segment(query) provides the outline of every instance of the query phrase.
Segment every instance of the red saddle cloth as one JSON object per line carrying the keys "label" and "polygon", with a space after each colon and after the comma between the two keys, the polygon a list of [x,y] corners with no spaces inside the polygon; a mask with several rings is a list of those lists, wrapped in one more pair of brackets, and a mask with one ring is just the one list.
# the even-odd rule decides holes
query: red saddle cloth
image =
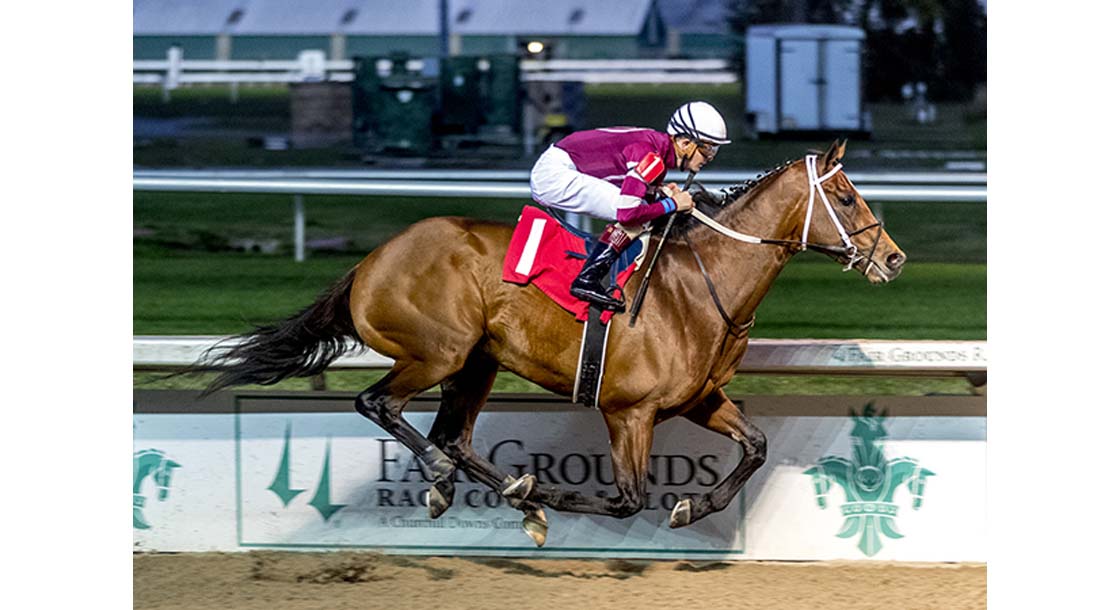
{"label": "red saddle cloth", "polygon": [[[586,247],[584,239],[569,232],[545,211],[532,206],[525,206],[515,229],[504,261],[502,280],[520,285],[533,284],[564,309],[574,314],[579,322],[587,319],[590,307],[588,303],[572,296],[569,291],[572,282],[583,267],[584,259],[573,256],[570,252],[586,256]],[[636,265],[632,263],[620,272],[616,277],[615,283],[621,288],[633,273]],[[614,312],[604,311],[601,320],[604,324]],[[616,290],[614,296],[621,298],[620,291]]]}

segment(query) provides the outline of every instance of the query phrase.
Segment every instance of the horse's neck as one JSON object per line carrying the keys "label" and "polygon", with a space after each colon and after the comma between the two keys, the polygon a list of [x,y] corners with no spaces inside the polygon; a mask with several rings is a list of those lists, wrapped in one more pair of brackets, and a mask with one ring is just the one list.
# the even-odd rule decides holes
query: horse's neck
{"label": "horse's neck", "polygon": [[[690,237],[697,252],[704,262],[726,308],[736,322],[743,323],[752,315],[780,272],[792,257],[793,253],[789,248],[771,245],[745,244],[704,228],[693,231]],[[772,239],[795,239],[799,217],[804,214],[805,189],[796,187],[798,176],[803,174],[790,167],[748,202],[746,196],[731,204],[726,212],[719,214],[718,221],[732,230],[758,237]]]}

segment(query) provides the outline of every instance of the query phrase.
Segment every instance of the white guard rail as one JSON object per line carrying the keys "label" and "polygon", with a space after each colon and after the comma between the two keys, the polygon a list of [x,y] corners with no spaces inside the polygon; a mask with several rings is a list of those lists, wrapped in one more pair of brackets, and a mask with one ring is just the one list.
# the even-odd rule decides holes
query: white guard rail
{"label": "white guard rail", "polygon": [[[518,184],[487,183],[474,181],[434,181],[423,183],[396,180],[356,181],[312,179],[208,178],[172,177],[134,177],[133,187],[137,191],[251,193],[397,196],[518,198],[530,200],[530,190],[527,182]],[[985,202],[987,197],[986,187],[955,186],[874,185],[858,187],[865,199],[878,201],[937,202]],[[725,188],[731,184],[706,184],[711,189]]]}
{"label": "white guard rail", "polygon": [[[266,171],[165,170],[155,171],[135,170],[133,180],[133,191],[290,194],[294,196],[293,240],[296,261],[305,261],[305,224],[304,195],[353,195],[377,197],[407,197],[510,198],[531,201],[527,172],[511,171],[472,172],[467,170],[399,171],[278,170]],[[849,176],[859,187],[860,192],[871,204],[876,215],[882,220],[881,202],[962,202],[983,203],[987,201],[986,174],[950,173],[896,173],[892,174],[854,173]],[[704,184],[708,189],[717,190],[751,177],[760,172],[744,171],[711,172],[704,175]]]}
{"label": "white guard rail", "polygon": [[[754,339],[739,367],[739,372],[776,374],[965,376],[982,385],[987,372],[986,341],[821,340]],[[224,338],[217,336],[135,336],[133,340],[133,365],[135,370],[172,370],[185,367],[195,362],[208,349]],[[393,360],[367,349],[346,355],[332,363],[331,369],[386,369],[392,367]]]}
{"label": "white guard rail", "polygon": [[[527,170],[386,169],[336,169],[322,168],[300,169],[174,169],[136,169],[133,174],[135,178],[234,179],[322,180],[400,180],[439,181],[482,181],[528,183],[531,173]],[[983,172],[846,172],[847,176],[863,191],[865,186],[894,185],[956,185],[982,187],[986,185],[987,175]],[[706,170],[700,177],[707,186],[726,185],[740,182],[766,172],[760,169],[742,169],[738,170]]]}

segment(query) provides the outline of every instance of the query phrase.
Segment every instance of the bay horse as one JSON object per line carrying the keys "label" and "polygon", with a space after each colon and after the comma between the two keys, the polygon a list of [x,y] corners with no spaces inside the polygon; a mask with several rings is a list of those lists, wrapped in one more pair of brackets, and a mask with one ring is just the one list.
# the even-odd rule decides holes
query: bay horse
{"label": "bay horse", "polygon": [[[502,493],[512,506],[524,512],[523,528],[541,546],[548,527],[543,508],[626,518],[643,508],[654,426],[677,415],[726,436],[741,446],[743,455],[728,476],[702,497],[682,499],[671,512],[670,527],[683,527],[725,507],[766,460],[766,435],[723,393],[746,350],[754,312],[784,266],[799,250],[816,249],[861,272],[873,283],[888,282],[898,276],[906,257],[885,231],[839,166],[846,144],[835,141],[825,153],[782,164],[758,180],[729,189],[722,199],[704,190],[695,192],[696,207],[718,231],[702,226],[694,212],[670,232],[637,324],[611,324],[599,407],[608,431],[617,496],[601,497],[537,483],[530,473],[515,480],[471,448],[473,430],[500,367],[561,395],[572,396],[580,350],[582,324],[537,289],[502,282],[502,264],[513,232],[510,225],[455,217],[430,218],[416,223],[370,253],[310,306],[284,321],[261,327],[204,356],[190,372],[220,371],[205,392],[242,384],[272,384],[289,377],[315,375],[358,342],[395,361],[389,373],[356,397],[356,411],[387,431],[419,457],[434,482],[428,494],[429,516],[437,518],[453,503],[455,470],[462,469],[474,480]],[[427,436],[404,420],[401,413],[412,397],[439,384],[442,402]],[[624,291],[630,303],[637,287],[630,281]]]}

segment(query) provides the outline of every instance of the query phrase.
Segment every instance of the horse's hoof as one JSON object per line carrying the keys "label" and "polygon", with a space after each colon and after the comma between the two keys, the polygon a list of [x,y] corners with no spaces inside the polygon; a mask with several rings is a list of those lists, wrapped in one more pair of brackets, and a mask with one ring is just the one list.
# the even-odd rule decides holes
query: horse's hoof
{"label": "horse's hoof", "polygon": [[679,528],[690,524],[692,516],[692,502],[690,498],[685,498],[678,501],[671,513],[670,520],[670,528]]}
{"label": "horse's hoof", "polygon": [[439,489],[439,480],[430,487],[428,498],[429,518],[434,519],[439,517],[450,507],[451,503],[450,499]]}
{"label": "horse's hoof", "polygon": [[539,508],[527,513],[522,522],[523,531],[532,539],[538,548],[544,545],[548,531],[547,520],[543,509]]}
{"label": "horse's hoof", "polygon": [[530,474],[526,474],[513,481],[502,491],[502,495],[507,498],[511,505],[516,508],[527,499],[535,486],[536,482],[535,476]]}

